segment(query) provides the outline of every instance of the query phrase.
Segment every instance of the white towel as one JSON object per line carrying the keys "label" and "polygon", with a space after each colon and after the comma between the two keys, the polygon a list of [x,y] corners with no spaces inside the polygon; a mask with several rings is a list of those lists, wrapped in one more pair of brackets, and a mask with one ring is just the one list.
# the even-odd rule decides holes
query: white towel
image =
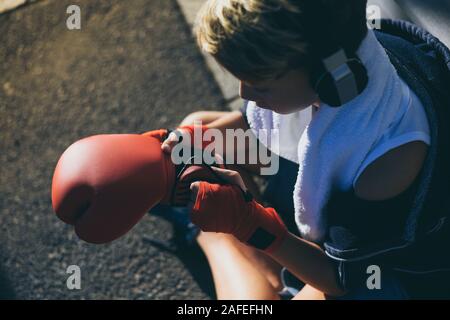
{"label": "white towel", "polygon": [[[281,115],[269,110],[261,109],[252,102],[248,104],[246,113],[250,126],[256,133],[260,129],[278,129],[279,148],[273,148],[274,142],[269,147],[283,157],[299,164],[299,169],[293,196],[296,222],[301,234],[305,239],[319,243],[323,242],[327,227],[326,217],[322,213],[322,209],[328,199],[331,190],[335,188],[342,190],[350,190],[362,170],[370,163],[366,160],[374,160],[374,155],[382,153],[408,141],[421,140],[429,144],[429,133],[424,111],[420,108],[420,102],[406,84],[401,80],[383,48],[371,29],[356,52],[368,70],[369,82],[363,93],[353,100],[339,108],[334,108],[322,103],[316,113],[312,114],[312,107],[287,115]],[[410,119],[407,126],[398,125],[412,107],[415,104],[414,117],[420,112],[418,120]]]}

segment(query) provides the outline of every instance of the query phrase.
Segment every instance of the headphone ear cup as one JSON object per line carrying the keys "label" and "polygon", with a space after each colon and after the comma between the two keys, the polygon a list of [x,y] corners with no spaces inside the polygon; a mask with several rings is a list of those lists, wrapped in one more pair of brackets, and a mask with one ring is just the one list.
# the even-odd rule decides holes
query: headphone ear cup
{"label": "headphone ear cup", "polygon": [[[328,72],[324,72],[320,77],[316,77],[316,79],[320,79],[316,83],[314,88],[320,99],[324,103],[332,107],[339,107],[343,105],[340,99],[336,84],[332,75]],[[361,94],[367,86],[368,82],[368,78],[367,71],[365,67],[359,59],[352,59],[347,61],[348,66],[354,75],[357,88],[357,95]]]}
{"label": "headphone ear cup", "polygon": [[321,102],[333,107],[337,107],[341,106],[341,102],[339,96],[333,77],[330,73],[326,72],[322,76],[320,80],[316,83],[315,90],[319,97]]}
{"label": "headphone ear cup", "polygon": [[358,95],[362,93],[364,91],[368,84],[368,77],[367,70],[363,63],[358,59],[351,59],[347,63],[354,75],[356,84],[357,84],[357,89]]}

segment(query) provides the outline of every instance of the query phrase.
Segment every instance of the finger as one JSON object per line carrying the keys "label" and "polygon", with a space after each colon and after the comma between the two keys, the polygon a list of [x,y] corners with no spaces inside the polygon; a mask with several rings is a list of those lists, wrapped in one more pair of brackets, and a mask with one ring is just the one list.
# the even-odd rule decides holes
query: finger
{"label": "finger", "polygon": [[171,132],[167,138],[162,144],[161,147],[164,152],[168,152],[170,153],[173,147],[179,140],[179,138],[175,132]]}
{"label": "finger", "polygon": [[224,160],[223,156],[217,153],[215,153],[214,156],[216,163],[222,167],[220,168],[224,168]]}
{"label": "finger", "polygon": [[242,178],[238,172],[233,170],[225,169],[215,167],[211,166],[212,169],[216,174],[227,182],[231,184],[233,184],[237,185],[245,192],[247,189],[244,182]]}
{"label": "finger", "polygon": [[235,171],[227,169],[211,166],[212,169],[219,175],[223,177],[227,177],[232,176],[238,172],[236,171]]}
{"label": "finger", "polygon": [[191,193],[191,200],[195,202],[196,200],[199,188],[200,182],[196,181],[198,182],[195,182],[191,183],[190,187]]}

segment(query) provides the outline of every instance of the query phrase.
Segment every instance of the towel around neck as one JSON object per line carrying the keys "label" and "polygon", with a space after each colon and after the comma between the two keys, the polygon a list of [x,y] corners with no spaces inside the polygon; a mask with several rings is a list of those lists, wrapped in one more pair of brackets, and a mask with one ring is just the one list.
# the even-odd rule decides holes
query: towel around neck
{"label": "towel around neck", "polygon": [[361,95],[339,108],[334,108],[321,103],[316,113],[312,107],[286,115],[281,115],[269,110],[260,108],[252,101],[247,104],[246,115],[251,129],[258,135],[258,130],[273,130],[270,145],[266,144],[271,150],[280,156],[299,164],[299,169],[293,195],[296,223],[303,238],[320,244],[325,240],[327,225],[326,216],[321,212],[331,192],[335,187],[343,191],[352,188],[358,176],[368,164],[368,159],[373,160],[374,150],[382,144],[385,151],[408,141],[421,140],[429,143],[427,123],[423,110],[419,109],[421,119],[408,121],[409,127],[402,126],[401,131],[395,130],[413,104],[420,108],[420,102],[415,95],[397,74],[384,49],[378,41],[373,31],[369,30],[357,53],[367,69],[369,77],[368,86]]}

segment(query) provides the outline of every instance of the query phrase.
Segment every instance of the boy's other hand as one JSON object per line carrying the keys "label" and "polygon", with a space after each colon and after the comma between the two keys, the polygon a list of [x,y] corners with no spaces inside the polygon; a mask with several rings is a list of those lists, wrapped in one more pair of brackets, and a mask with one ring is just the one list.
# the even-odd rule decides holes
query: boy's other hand
{"label": "boy's other hand", "polygon": [[[235,185],[239,187],[244,193],[248,191],[248,189],[245,184],[239,172],[232,170],[215,167],[211,166],[210,168],[225,182],[231,185]],[[192,194],[192,200],[195,200],[197,195],[200,182],[198,181],[191,183],[190,187]],[[218,163],[223,163],[223,159],[220,155],[216,155],[216,160],[217,158]]]}
{"label": "boy's other hand", "polygon": [[174,146],[180,142],[181,142],[180,137],[184,134],[185,134],[184,129],[180,129],[175,130],[179,132],[172,131],[168,136],[162,143],[161,148],[165,153],[169,154],[171,153]]}

